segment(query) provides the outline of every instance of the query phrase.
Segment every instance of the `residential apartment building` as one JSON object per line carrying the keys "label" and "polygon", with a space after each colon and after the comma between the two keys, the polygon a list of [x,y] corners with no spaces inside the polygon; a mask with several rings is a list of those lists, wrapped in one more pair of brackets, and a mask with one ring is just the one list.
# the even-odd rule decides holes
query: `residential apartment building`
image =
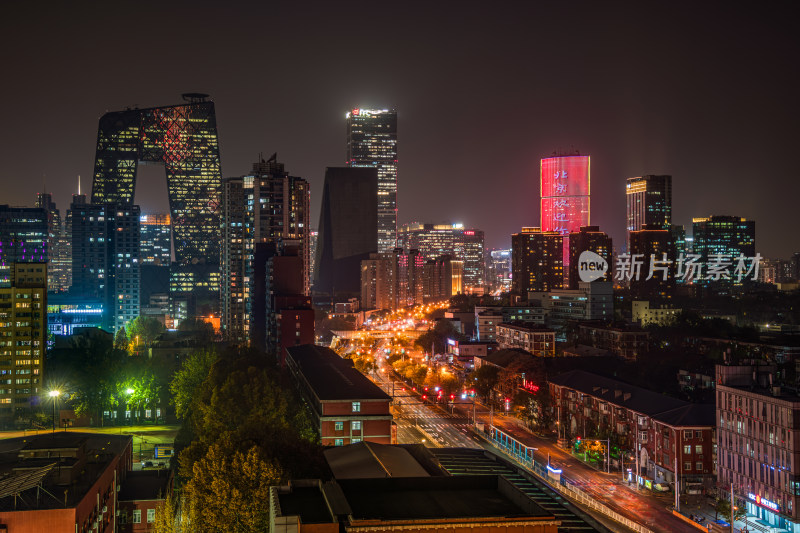
{"label": "residential apartment building", "polygon": [[646,326],[651,324],[660,325],[667,325],[673,322],[677,316],[681,311],[681,309],[662,304],[660,305],[652,304],[648,301],[642,300],[636,300],[632,302],[632,321],[642,326]]}
{"label": "residential apartment building", "polygon": [[13,263],[9,265],[0,265],[0,279],[10,280],[0,284],[0,376],[0,422],[11,422],[19,414],[38,404],[42,389],[47,336],[47,263]]}
{"label": "residential apartment building", "polygon": [[[638,471],[637,481],[639,485],[650,486],[654,483],[678,483],[681,492],[702,487],[709,489],[714,487],[716,456],[714,436],[715,416],[713,405],[693,404],[633,385],[580,370],[574,370],[548,379],[548,383],[561,430],[560,438],[572,441],[578,436],[591,440],[606,432],[613,432],[621,450],[634,450]],[[632,473],[637,473],[635,465]]]}
{"label": "residential apartment building", "polygon": [[290,371],[301,393],[311,408],[315,426],[321,438],[321,444],[327,446],[340,446],[363,441],[391,444],[396,441],[396,431],[390,409],[391,397],[354,368],[352,361],[342,358],[331,349],[311,344],[295,346],[285,348],[286,366]]}
{"label": "residential apartment building", "polygon": [[800,531],[800,398],[797,388],[789,388],[779,382],[776,365],[761,364],[753,360],[753,364],[732,366],[716,365],[716,408],[718,455],[718,485],[729,493],[732,486],[735,496],[746,502],[747,514],[774,528],[795,533]]}
{"label": "residential apartment building", "polygon": [[600,324],[579,324],[578,339],[580,343],[608,351],[626,360],[635,361],[637,357],[648,350],[649,333],[636,328],[628,328],[612,327]]}
{"label": "residential apartment building", "polygon": [[546,327],[517,324],[502,323],[497,326],[497,341],[500,349],[517,348],[525,350],[537,356],[555,356],[555,331]]}

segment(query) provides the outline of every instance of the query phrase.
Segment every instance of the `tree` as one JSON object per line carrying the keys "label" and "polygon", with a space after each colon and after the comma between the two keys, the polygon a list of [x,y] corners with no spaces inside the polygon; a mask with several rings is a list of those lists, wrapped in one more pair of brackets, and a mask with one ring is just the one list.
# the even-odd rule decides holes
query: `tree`
{"label": "tree", "polygon": [[158,320],[152,317],[140,315],[128,322],[127,326],[129,340],[133,345],[135,352],[141,348],[148,349],[160,335],[165,331],[164,325]]}
{"label": "tree", "polygon": [[127,351],[128,347],[128,338],[124,327],[120,327],[117,331],[114,338],[114,347],[115,349]]}
{"label": "tree", "polygon": [[185,360],[182,366],[175,374],[169,386],[172,394],[172,402],[175,407],[178,418],[184,419],[188,417],[193,401],[197,397],[200,388],[208,376],[213,364],[217,362],[219,356],[214,349],[206,349],[194,352]]}
{"label": "tree", "polygon": [[467,340],[466,336],[462,335],[455,327],[452,322],[446,319],[441,319],[428,331],[416,339],[415,344],[425,351],[430,350],[432,345],[437,353],[444,353],[446,349],[447,338],[460,341]]}
{"label": "tree", "polygon": [[216,332],[212,324],[204,320],[196,318],[188,318],[181,321],[178,327],[178,331],[193,333],[199,344],[204,346],[209,345],[213,342],[216,336]]}
{"label": "tree", "polygon": [[192,477],[185,487],[190,529],[239,532],[266,531],[269,527],[269,487],[277,484],[283,479],[283,473],[276,463],[265,458],[262,451],[256,446],[249,447],[246,452],[233,449],[230,441],[224,440],[210,446],[205,456],[194,465]]}
{"label": "tree", "polygon": [[491,365],[484,364],[471,374],[468,379],[468,382],[473,384],[475,390],[477,395],[482,398],[484,402],[489,401],[490,396],[498,382],[499,378],[500,368]]}
{"label": "tree", "polygon": [[180,528],[176,526],[176,511],[177,511],[173,494],[168,494],[163,503],[156,508],[155,525],[155,533],[179,533]]}

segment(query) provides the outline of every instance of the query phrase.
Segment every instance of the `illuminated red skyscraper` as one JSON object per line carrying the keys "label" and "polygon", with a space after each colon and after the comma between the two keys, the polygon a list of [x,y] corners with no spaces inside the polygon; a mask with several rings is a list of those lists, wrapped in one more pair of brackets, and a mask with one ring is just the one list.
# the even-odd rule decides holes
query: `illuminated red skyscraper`
{"label": "illuminated red skyscraper", "polygon": [[564,238],[563,268],[566,273],[569,269],[569,233],[579,232],[581,227],[590,225],[590,156],[574,155],[562,155],[541,159],[540,193],[541,197],[541,232],[559,232]]}
{"label": "illuminated red skyscraper", "polygon": [[589,202],[590,184],[590,156],[571,155],[546,158],[541,160],[541,179],[540,183],[541,203],[541,231],[556,231],[566,236],[571,232],[579,232],[582,226],[588,226],[590,222],[589,218],[590,210]]}

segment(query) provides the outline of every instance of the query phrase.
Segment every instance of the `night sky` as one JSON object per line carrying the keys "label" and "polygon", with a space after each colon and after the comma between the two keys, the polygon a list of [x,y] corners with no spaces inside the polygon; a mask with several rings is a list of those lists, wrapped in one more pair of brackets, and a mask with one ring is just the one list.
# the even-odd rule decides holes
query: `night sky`
{"label": "night sky", "polygon": [[[64,214],[80,173],[86,192],[90,189],[98,118],[106,111],[181,103],[181,92],[209,92],[216,105],[224,177],[246,174],[260,153],[277,153],[292,174],[308,178],[312,187],[312,224],[316,228],[325,166],[343,166],[345,154],[345,112],[352,107],[397,107],[399,118],[399,221],[459,222],[485,230],[487,247],[509,247],[511,233],[539,222],[538,160],[556,150],[578,150],[592,156],[592,222],[612,234],[618,246],[624,242],[625,178],[650,173],[673,174],[673,222],[690,226],[692,217],[728,213],[757,220],[757,250],[767,257],[786,257],[800,249],[798,150],[799,28],[790,12],[764,10],[772,4],[747,4],[742,10],[727,3],[507,2],[346,2],[335,0],[316,3],[289,2],[252,7],[234,2],[167,2],[169,10],[150,2],[89,2],[15,2],[4,7],[0,30],[0,93],[5,108],[0,133],[0,203],[32,206],[43,179]],[[167,211],[164,168],[141,165],[136,200],[146,212]]]}

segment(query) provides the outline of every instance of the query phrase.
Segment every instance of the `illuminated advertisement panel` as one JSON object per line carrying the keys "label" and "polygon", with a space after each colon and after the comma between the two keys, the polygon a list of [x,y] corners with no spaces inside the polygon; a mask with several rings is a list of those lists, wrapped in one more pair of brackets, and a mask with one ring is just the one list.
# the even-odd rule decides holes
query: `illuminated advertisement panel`
{"label": "illuminated advertisement panel", "polygon": [[589,225],[590,156],[563,156],[542,159],[540,188],[541,198],[541,225],[542,231],[556,231],[562,234],[578,231],[581,226]]}

